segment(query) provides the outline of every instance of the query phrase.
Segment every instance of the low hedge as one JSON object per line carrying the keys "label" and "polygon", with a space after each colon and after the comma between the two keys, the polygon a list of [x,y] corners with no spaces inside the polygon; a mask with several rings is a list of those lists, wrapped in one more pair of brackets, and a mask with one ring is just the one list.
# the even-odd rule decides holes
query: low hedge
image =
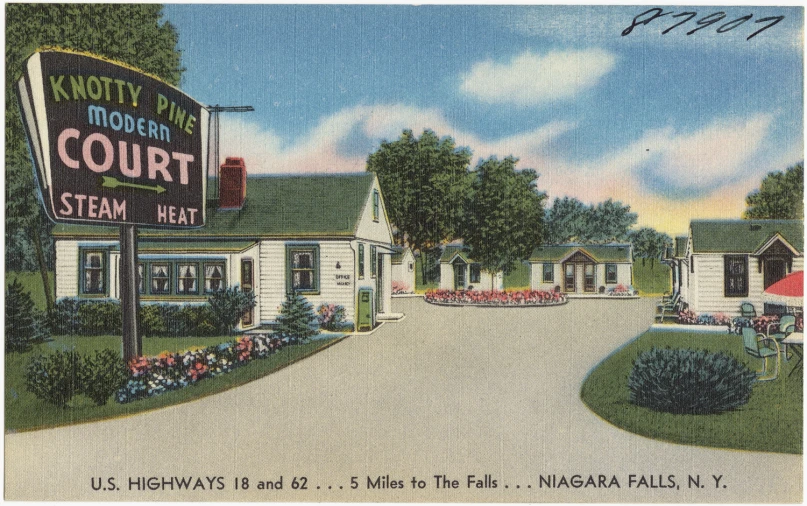
{"label": "low hedge", "polygon": [[[107,299],[103,300],[87,300],[75,298],[64,298],[57,301],[49,321],[52,335],[95,335],[116,334],[120,332],[122,325],[122,313],[119,301]],[[140,331],[144,337],[159,337],[210,336],[217,335],[221,331],[215,323],[213,311],[208,304],[196,305],[161,304],[144,304],[139,307]]]}

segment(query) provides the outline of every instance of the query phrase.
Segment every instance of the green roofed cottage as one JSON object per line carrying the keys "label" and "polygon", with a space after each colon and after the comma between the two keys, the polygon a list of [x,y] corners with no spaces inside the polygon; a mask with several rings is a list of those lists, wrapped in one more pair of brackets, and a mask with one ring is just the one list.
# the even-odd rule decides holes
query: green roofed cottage
{"label": "green roofed cottage", "polygon": [[535,290],[560,291],[569,294],[603,294],[612,291],[620,285],[626,289],[632,285],[632,246],[628,244],[610,244],[596,245],[564,244],[542,246],[535,249],[528,260],[531,267],[530,287]]}
{"label": "green roofed cottage", "polygon": [[[374,174],[269,176],[227,179],[229,173],[222,171],[218,199],[209,199],[206,226],[196,229],[139,229],[138,254],[140,303],[204,303],[210,294],[226,287],[239,286],[256,294],[257,306],[241,320],[240,330],[273,324],[287,292],[295,291],[305,296],[315,307],[324,303],[344,306],[347,320],[372,327],[378,319],[397,317],[390,312],[392,235],[379,185]],[[117,227],[62,225],[54,228],[56,256],[56,297],[119,298],[119,240]]]}
{"label": "green roofed cottage", "polygon": [[765,289],[791,272],[803,270],[803,245],[804,225],[802,220],[692,220],[687,236],[676,237],[673,254],[666,260],[672,270],[673,292],[679,294],[683,306],[697,313],[713,313],[720,312],[730,315],[740,315],[740,304],[747,302],[753,304],[758,315],[765,311],[765,302],[762,295]]}
{"label": "green roofed cottage", "polygon": [[491,273],[483,270],[480,264],[474,261],[469,255],[469,248],[463,245],[450,244],[445,246],[440,258],[440,288],[446,290],[504,290],[503,272]]}

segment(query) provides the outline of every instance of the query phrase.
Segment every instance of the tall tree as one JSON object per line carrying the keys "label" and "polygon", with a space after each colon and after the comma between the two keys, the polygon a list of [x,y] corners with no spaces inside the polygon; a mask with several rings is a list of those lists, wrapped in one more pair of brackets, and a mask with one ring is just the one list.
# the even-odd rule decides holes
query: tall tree
{"label": "tall tree", "polygon": [[[471,153],[468,148],[458,148],[451,137],[440,138],[431,130],[426,129],[418,139],[410,130],[404,130],[400,138],[392,142],[383,141],[379,149],[369,156],[366,169],[377,174],[390,218],[396,229],[395,239],[398,244],[408,243],[411,247],[424,255],[430,248],[456,237],[462,217],[463,205],[469,194],[472,177],[469,172]],[[422,263],[425,278],[425,257]]]}
{"label": "tall tree", "polygon": [[771,172],[762,180],[761,187],[747,196],[746,200],[747,208],[743,215],[744,219],[804,219],[804,184],[803,161],[783,171]]}
{"label": "tall tree", "polygon": [[31,162],[15,93],[16,83],[22,72],[22,63],[37,49],[44,46],[55,46],[90,52],[129,64],[161,78],[170,84],[177,85],[184,70],[180,64],[181,51],[177,48],[178,34],[170,23],[162,21],[162,6],[155,4],[7,4],[6,9],[6,125],[5,133],[6,149],[6,251],[24,250],[34,251],[37,265],[41,273],[49,310],[53,305],[52,294],[47,274],[48,268],[47,254],[50,250],[50,225],[38,201]]}
{"label": "tall tree", "polygon": [[630,212],[630,205],[623,206],[621,202],[610,199],[611,198],[594,206],[590,210],[587,222],[587,242],[596,243],[602,243],[616,241],[623,241],[627,239],[630,229],[637,221],[637,214]]}
{"label": "tall tree", "polygon": [[549,244],[560,244],[569,242],[590,243],[601,243],[627,240],[631,227],[637,222],[637,214],[630,212],[630,207],[612,199],[589,206],[575,198],[565,197],[563,199],[555,198],[552,207],[547,210],[544,239]]}
{"label": "tall tree", "polygon": [[472,184],[472,197],[467,202],[463,231],[463,241],[471,249],[470,254],[483,269],[491,273],[502,271],[507,275],[514,269],[519,261],[526,259],[541,242],[544,212],[543,205],[546,195],[537,190],[537,174],[533,169],[516,170],[517,159],[511,156],[502,160],[492,157],[479,163],[474,172],[475,179]]}
{"label": "tall tree", "polygon": [[646,260],[650,258],[652,270],[654,268],[656,260],[661,260],[666,249],[672,245],[672,239],[668,234],[661,233],[650,227],[643,227],[629,233],[629,239],[633,246],[634,255],[642,260],[642,265],[645,265]]}
{"label": "tall tree", "polygon": [[573,197],[561,198],[555,198],[551,207],[547,209],[545,214],[544,241],[550,244],[560,244],[582,240],[587,234],[587,229],[589,209],[584,203]]}

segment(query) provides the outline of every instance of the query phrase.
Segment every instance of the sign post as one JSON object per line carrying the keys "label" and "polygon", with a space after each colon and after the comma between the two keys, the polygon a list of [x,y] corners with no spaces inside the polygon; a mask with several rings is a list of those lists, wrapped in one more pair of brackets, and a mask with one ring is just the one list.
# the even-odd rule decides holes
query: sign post
{"label": "sign post", "polygon": [[142,355],[142,341],[139,331],[139,320],[138,316],[139,300],[139,292],[137,278],[137,231],[135,225],[120,225],[120,251],[121,255],[120,286],[121,297],[123,357],[126,362],[134,358]]}
{"label": "sign post", "polygon": [[54,222],[101,226],[118,226],[120,230],[120,266],[119,293],[105,293],[111,297],[120,296],[123,314],[123,357],[127,361],[143,353],[138,331],[139,284],[137,254],[137,227],[170,228],[198,228],[205,224],[209,111],[173,86],[131,67],[88,54],[62,50],[45,50],[34,53],[26,62],[17,89],[24,125],[33,157],[38,188],[47,214]]}

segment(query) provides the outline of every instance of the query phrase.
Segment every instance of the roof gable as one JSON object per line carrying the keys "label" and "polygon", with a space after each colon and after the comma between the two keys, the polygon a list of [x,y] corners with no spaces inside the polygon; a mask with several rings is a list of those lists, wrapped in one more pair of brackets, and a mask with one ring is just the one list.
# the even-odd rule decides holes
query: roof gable
{"label": "roof gable", "polygon": [[693,220],[690,225],[691,247],[692,254],[705,253],[739,253],[754,254],[774,237],[778,234],[801,255],[803,251],[804,224],[802,220]]}
{"label": "roof gable", "polygon": [[563,245],[548,245],[535,248],[528,261],[534,263],[560,263],[575,252],[582,249],[586,254],[598,263],[605,263],[609,262],[618,263],[628,263],[632,262],[631,244],[580,245],[580,244],[567,244]]}
{"label": "roof gable", "polygon": [[469,257],[468,252],[468,248],[464,246],[445,246],[445,247],[439,261],[441,263],[452,263],[458,257],[466,263],[474,263],[474,261]]}
{"label": "roof gable", "polygon": [[[139,228],[139,236],[145,237],[349,237],[354,235],[364,208],[369,198],[375,175],[369,173],[345,175],[266,176],[248,178],[246,200],[242,210],[221,210],[208,207],[206,225],[200,229],[177,230]],[[54,236],[117,236],[119,228],[78,225],[60,225],[54,227]]]}

